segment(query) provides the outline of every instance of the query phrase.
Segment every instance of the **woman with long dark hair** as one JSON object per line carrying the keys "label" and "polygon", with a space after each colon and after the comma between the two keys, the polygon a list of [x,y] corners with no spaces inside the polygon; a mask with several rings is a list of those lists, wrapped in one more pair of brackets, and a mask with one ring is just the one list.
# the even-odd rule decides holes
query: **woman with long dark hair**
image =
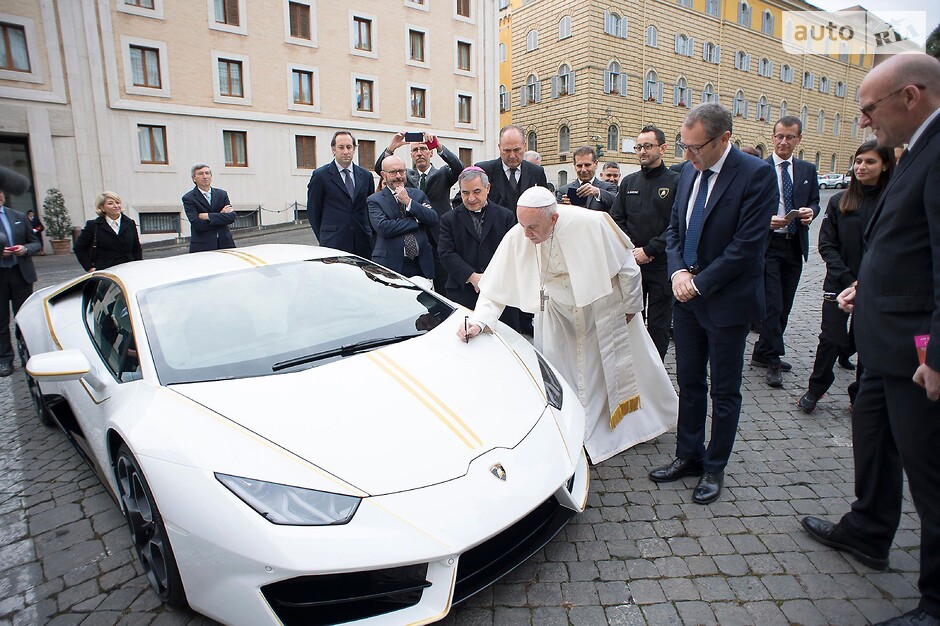
{"label": "woman with long dark hair", "polygon": [[[851,326],[847,326],[849,315],[840,309],[836,301],[836,295],[856,282],[862,255],[862,237],[877,203],[878,197],[892,175],[896,163],[893,149],[878,147],[875,140],[865,142],[856,150],[849,184],[846,190],[831,197],[819,232],[818,249],[828,269],[823,284],[824,292],[821,327],[813,371],[810,377],[808,390],[798,401],[799,406],[806,414],[814,411],[818,401],[828,390],[834,381],[833,367],[840,353],[847,354],[854,352],[854,339]],[[859,361],[856,372],[856,382],[849,386],[850,403],[854,403],[858,381],[864,366]]]}

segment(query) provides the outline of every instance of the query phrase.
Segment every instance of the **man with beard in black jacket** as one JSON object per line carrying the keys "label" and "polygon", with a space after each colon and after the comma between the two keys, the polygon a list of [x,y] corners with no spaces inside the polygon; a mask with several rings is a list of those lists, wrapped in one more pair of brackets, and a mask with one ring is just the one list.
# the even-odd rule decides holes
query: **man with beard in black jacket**
{"label": "man with beard in black jacket", "polygon": [[611,216],[636,246],[633,251],[635,258],[641,269],[645,319],[649,333],[662,359],[668,350],[673,298],[671,283],[667,271],[665,233],[669,224],[679,173],[667,168],[662,160],[666,147],[665,135],[659,128],[650,125],[643,128],[637,138],[634,149],[638,154],[641,170],[623,178],[611,211]]}

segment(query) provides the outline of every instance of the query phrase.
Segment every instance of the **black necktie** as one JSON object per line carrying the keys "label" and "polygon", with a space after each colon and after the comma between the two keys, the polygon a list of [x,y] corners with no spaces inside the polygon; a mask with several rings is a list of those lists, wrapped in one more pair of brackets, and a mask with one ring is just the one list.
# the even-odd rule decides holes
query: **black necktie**
{"label": "black necktie", "polygon": [[425,191],[426,189],[427,174],[426,173],[422,173],[420,177],[419,184],[419,186],[420,190]]}
{"label": "black necktie", "polygon": [[517,191],[518,183],[516,177],[517,168],[513,167],[509,167],[509,180],[510,186],[513,192]]}
{"label": "black necktie", "polygon": [[343,169],[342,171],[345,185],[349,194],[352,199],[355,195],[355,188],[352,173],[347,169]]}
{"label": "black necktie", "polygon": [[[784,161],[780,163],[784,205],[785,214],[794,209],[793,194],[793,186],[792,179],[789,172],[789,161]],[[800,223],[798,219],[793,219],[787,226],[787,233],[791,236],[795,234]]]}

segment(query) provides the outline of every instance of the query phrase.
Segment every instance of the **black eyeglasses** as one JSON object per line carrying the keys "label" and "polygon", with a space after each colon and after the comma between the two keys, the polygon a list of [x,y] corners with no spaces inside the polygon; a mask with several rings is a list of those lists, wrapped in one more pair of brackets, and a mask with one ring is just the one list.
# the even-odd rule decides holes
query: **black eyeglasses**
{"label": "black eyeglasses", "polygon": [[688,145],[678,141],[676,143],[677,148],[684,152],[687,150],[692,156],[697,156],[703,148],[720,136],[714,136],[704,143],[698,146]]}
{"label": "black eyeglasses", "polygon": [[925,85],[919,84],[908,84],[910,85],[905,85],[872,103],[860,108],[859,110],[861,114],[869,118],[874,111],[878,104],[900,93],[909,86],[913,86],[921,90],[926,89]]}
{"label": "black eyeglasses", "polygon": [[657,147],[664,145],[664,144],[643,143],[645,144],[636,144],[633,149],[634,151],[638,153],[643,150],[650,151]]}

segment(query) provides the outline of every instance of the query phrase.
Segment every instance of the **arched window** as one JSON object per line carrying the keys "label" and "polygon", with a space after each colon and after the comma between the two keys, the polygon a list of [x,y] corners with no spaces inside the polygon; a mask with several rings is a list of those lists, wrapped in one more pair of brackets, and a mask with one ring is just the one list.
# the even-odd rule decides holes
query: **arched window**
{"label": "arched window", "polygon": [[838,81],[835,86],[835,94],[837,97],[844,98],[846,94],[846,84],[842,81]]}
{"label": "arched window", "polygon": [[765,150],[765,146],[762,144],[757,144],[755,147],[758,153],[760,158],[764,158]]}
{"label": "arched window", "polygon": [[780,112],[779,114],[780,118],[786,117],[787,115],[787,102],[786,100],[782,100],[780,104]]}
{"label": "arched window", "polygon": [[751,13],[752,9],[748,3],[744,1],[740,1],[738,7],[738,14],[737,23],[742,26],[749,27],[751,26]]}
{"label": "arched window", "polygon": [[557,181],[558,181],[557,187],[562,187],[568,183],[568,174],[566,170],[559,170],[558,175]]}
{"label": "arched window", "polygon": [[819,81],[819,92],[821,93],[828,94],[830,91],[830,80],[826,77],[821,77]]}
{"label": "arched window", "polygon": [[657,47],[658,36],[658,32],[655,26],[649,25],[646,31],[645,45],[652,47]]}
{"label": "arched window", "polygon": [[825,118],[824,110],[820,109],[818,114],[817,121],[817,132],[821,134],[824,132],[824,128]]}
{"label": "arched window", "polygon": [[612,61],[605,72],[604,92],[607,93],[626,95],[626,74],[623,73],[621,65],[616,61]]}
{"label": "arched window", "polygon": [[714,92],[712,83],[707,83],[703,89],[701,93],[701,102],[711,102],[715,101],[714,96]]}
{"label": "arched window", "polygon": [[679,159],[684,159],[684,150],[680,147],[681,141],[681,133],[677,133],[675,141],[675,147],[674,156]]}
{"label": "arched window", "polygon": [[694,40],[683,33],[678,33],[675,38],[675,53],[685,56],[693,56],[694,50]]}
{"label": "arched window", "polygon": [[524,89],[523,105],[530,103],[536,103],[540,101],[540,87],[538,79],[536,78],[534,74],[530,74],[527,79]]}
{"label": "arched window", "polygon": [[688,86],[686,79],[683,77],[679,77],[674,87],[674,91],[673,106],[687,107],[691,106],[691,90]]}
{"label": "arched window", "polygon": [[744,71],[749,71],[750,55],[743,51],[738,51],[735,56],[735,68]]}
{"label": "arched window", "polygon": [[759,75],[766,77],[771,77],[773,71],[772,67],[773,67],[772,61],[767,58],[761,58],[759,64],[759,69],[758,71]]}
{"label": "arched window", "polygon": [[538,48],[538,34],[537,30],[533,29],[528,32],[526,36],[526,48],[527,52],[532,51]]}
{"label": "arched window", "polygon": [[745,109],[745,103],[743,94],[743,90],[738,90],[735,94],[732,105],[732,112],[734,116],[743,116]]}
{"label": "arched window", "polygon": [[816,151],[815,156],[814,163],[817,170],[818,171],[820,164],[820,153]]}
{"label": "arched window", "polygon": [[715,64],[720,64],[720,46],[716,45],[713,42],[707,41],[703,43],[703,60]]}
{"label": "arched window", "polygon": [[831,159],[831,166],[830,170],[834,172],[837,171],[837,156],[836,154],[832,154]]}
{"label": "arched window", "polygon": [[605,21],[604,30],[606,34],[612,35],[621,38],[627,38],[628,22],[627,17],[622,17],[618,14],[610,11],[605,11]]}
{"label": "arched window", "polygon": [[766,97],[762,95],[759,99],[758,102],[757,116],[759,121],[767,121],[770,116],[770,108],[767,102]]}
{"label": "arched window", "polygon": [[847,63],[849,62],[849,47],[847,43],[841,42],[839,46],[839,58],[840,62]]}
{"label": "arched window", "polygon": [[803,106],[800,113],[801,125],[802,128],[806,128],[807,124],[808,116],[808,106]]}
{"label": "arched window", "polygon": [[557,77],[556,90],[557,91],[556,95],[565,95],[571,93],[572,89],[572,75],[570,67],[568,64],[562,64],[559,68]]}
{"label": "arched window", "polygon": [[570,152],[570,128],[566,125],[562,125],[559,129],[558,137],[559,145],[559,152]]}
{"label": "arched window", "polygon": [[859,129],[859,123],[860,121],[858,116],[855,116],[852,123],[851,134],[851,138],[856,139],[857,138]]}
{"label": "arched window", "polygon": [[532,151],[538,151],[538,146],[537,133],[534,131],[530,131],[527,136],[527,150]]}
{"label": "arched window", "polygon": [[810,72],[807,71],[803,73],[802,87],[808,89],[812,89],[814,84],[815,79],[814,75]]}
{"label": "arched window", "polygon": [[804,151],[802,150],[800,150],[798,156],[798,157],[800,160],[804,160]]}
{"label": "arched window", "polygon": [[558,38],[559,40],[567,38],[571,36],[571,16],[563,16],[559,22],[558,27]]}
{"label": "arched window", "polygon": [[651,70],[647,73],[644,85],[644,100],[656,100],[658,96],[658,78],[656,72]]}
{"label": "arched window", "polygon": [[715,17],[720,17],[720,0],[706,0],[706,11],[707,15]]}
{"label": "arched window", "polygon": [[841,117],[839,113],[834,114],[833,127],[833,134],[837,137],[840,133],[841,125]]}
{"label": "arched window", "polygon": [[780,80],[787,83],[792,83],[793,77],[793,70],[791,66],[785,64],[781,66]]}
{"label": "arched window", "polygon": [[768,10],[764,10],[762,18],[762,33],[769,35],[773,35],[774,33],[775,20],[773,14]]}
{"label": "arched window", "polygon": [[499,88],[499,95],[500,113],[505,112],[510,109],[509,94],[506,86],[501,84]]}
{"label": "arched window", "polygon": [[611,152],[615,152],[619,151],[619,128],[615,125],[609,125],[607,133],[607,150]]}

